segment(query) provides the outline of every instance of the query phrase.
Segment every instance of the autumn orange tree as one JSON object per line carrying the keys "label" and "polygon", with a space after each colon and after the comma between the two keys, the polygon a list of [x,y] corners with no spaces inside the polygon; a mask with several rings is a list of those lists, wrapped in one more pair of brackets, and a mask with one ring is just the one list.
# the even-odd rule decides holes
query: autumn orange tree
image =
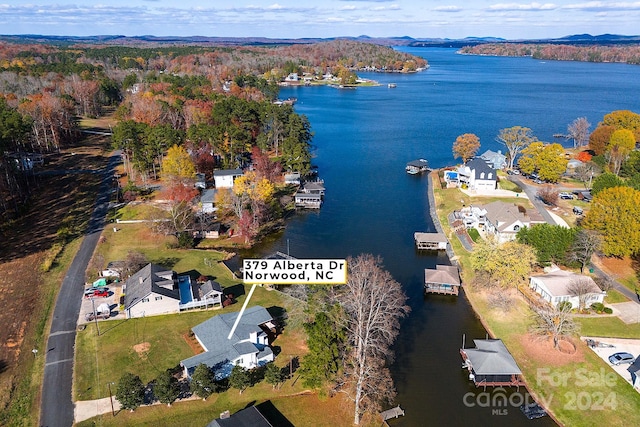
{"label": "autumn orange tree", "polygon": [[474,134],[469,133],[465,133],[457,137],[452,149],[454,158],[461,158],[464,164],[470,159],[474,157],[480,147],[480,142],[479,137]]}
{"label": "autumn orange tree", "polygon": [[640,191],[627,187],[614,187],[605,189],[594,196],[591,208],[586,215],[583,221],[583,226],[587,229],[598,231],[602,234],[603,240],[601,250],[605,255],[620,257],[636,254],[640,251]]}
{"label": "autumn orange tree", "polygon": [[589,137],[589,148],[597,155],[601,155],[605,153],[611,136],[616,129],[612,126],[604,125],[599,125],[591,134]]}

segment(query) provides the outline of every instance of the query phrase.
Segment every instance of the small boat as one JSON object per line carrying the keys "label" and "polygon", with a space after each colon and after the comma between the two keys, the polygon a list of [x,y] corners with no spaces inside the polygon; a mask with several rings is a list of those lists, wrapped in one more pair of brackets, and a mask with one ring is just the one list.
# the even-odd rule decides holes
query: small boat
{"label": "small boat", "polygon": [[548,415],[544,408],[542,408],[539,404],[535,403],[525,404],[519,407],[527,418],[531,420],[543,417]]}
{"label": "small boat", "polygon": [[406,168],[405,167],[406,172],[413,175],[422,173],[430,170],[428,166],[428,164],[427,160],[423,159],[418,159],[407,163]]}
{"label": "small boat", "polygon": [[388,83],[388,88],[395,88],[397,87],[396,83]]}

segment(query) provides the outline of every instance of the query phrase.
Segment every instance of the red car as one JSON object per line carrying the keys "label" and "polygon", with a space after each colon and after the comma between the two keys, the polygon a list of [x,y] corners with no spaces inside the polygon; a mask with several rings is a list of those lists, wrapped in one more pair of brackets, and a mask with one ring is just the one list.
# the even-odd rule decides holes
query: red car
{"label": "red car", "polygon": [[110,295],[109,294],[108,290],[102,289],[95,289],[93,292],[89,293],[85,293],[85,297],[87,298],[100,297],[107,297]]}

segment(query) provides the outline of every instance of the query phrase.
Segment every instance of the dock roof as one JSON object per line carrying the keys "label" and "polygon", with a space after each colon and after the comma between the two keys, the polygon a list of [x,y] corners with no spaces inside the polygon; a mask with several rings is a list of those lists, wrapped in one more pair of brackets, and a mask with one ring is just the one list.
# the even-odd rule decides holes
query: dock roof
{"label": "dock roof", "polygon": [[522,374],[514,359],[509,352],[503,342],[499,339],[488,339],[484,340],[476,339],[474,342],[477,348],[473,349],[463,349],[472,365],[474,372],[479,375],[509,375]]}
{"label": "dock roof", "polygon": [[414,232],[414,240],[419,243],[436,242],[447,242],[446,234],[434,232],[433,233],[425,232]]}
{"label": "dock roof", "polygon": [[445,284],[452,285],[460,285],[460,279],[459,275],[458,268],[454,266],[442,265],[436,265],[436,269],[425,269],[425,283]]}

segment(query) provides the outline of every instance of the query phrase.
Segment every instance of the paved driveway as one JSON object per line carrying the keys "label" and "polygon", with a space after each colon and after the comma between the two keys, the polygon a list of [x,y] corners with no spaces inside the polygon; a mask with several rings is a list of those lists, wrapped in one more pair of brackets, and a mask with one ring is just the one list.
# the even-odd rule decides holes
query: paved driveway
{"label": "paved driveway", "polygon": [[[637,357],[640,355],[640,340],[612,338],[592,337],[580,337],[583,341],[589,338],[605,343],[614,345],[614,348],[604,348],[600,347],[592,348],[593,351],[600,357],[618,374],[628,383],[631,384],[631,378],[630,374],[627,370],[630,364],[625,364],[614,366],[609,363],[608,358],[611,355],[618,352],[627,352]],[[636,391],[640,391],[636,387]]]}

